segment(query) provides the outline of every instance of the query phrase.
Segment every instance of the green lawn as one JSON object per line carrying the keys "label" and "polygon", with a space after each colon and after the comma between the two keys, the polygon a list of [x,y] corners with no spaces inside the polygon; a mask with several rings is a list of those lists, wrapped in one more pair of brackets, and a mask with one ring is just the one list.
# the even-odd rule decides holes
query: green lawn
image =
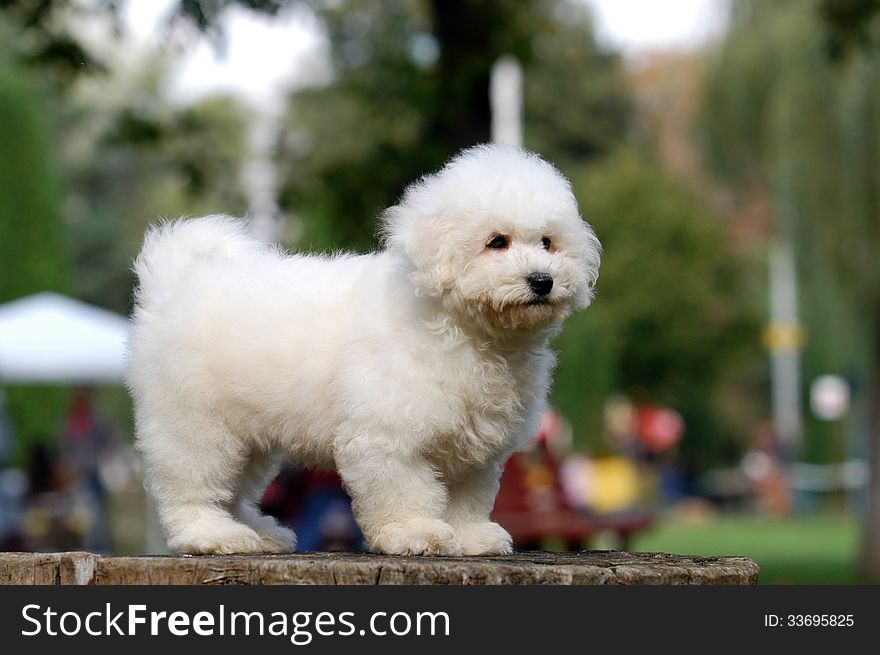
{"label": "green lawn", "polygon": [[703,555],[746,555],[757,561],[761,568],[759,584],[850,584],[858,582],[855,570],[855,561],[859,538],[858,525],[854,519],[836,515],[818,515],[781,519],[762,517],[724,516],[706,519],[698,523],[671,518],[659,520],[654,529],[637,537],[630,548],[640,551],[659,551]]}

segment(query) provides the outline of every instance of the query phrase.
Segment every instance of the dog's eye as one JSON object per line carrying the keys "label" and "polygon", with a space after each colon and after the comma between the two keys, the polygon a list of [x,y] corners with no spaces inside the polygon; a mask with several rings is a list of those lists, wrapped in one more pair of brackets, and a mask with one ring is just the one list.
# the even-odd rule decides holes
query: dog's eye
{"label": "dog's eye", "polygon": [[541,240],[541,242],[545,250],[550,250],[552,243],[550,238],[545,236]]}
{"label": "dog's eye", "polygon": [[508,238],[504,235],[496,235],[488,242],[486,247],[494,249],[503,249],[509,247],[509,242]]}

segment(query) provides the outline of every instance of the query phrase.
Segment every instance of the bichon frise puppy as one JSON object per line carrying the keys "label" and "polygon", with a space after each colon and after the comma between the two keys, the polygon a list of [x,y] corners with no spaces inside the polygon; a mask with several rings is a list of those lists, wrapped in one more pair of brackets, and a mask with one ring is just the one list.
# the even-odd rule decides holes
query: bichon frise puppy
{"label": "bichon frise puppy", "polygon": [[276,553],[295,549],[295,535],[256,509],[259,498],[286,455],[302,466],[338,471],[352,499],[355,516],[371,550],[388,554],[463,555],[504,554],[512,550],[509,533],[489,519],[505,460],[535,432],[545,403],[554,358],[548,343],[568,314],[589,305],[600,262],[600,245],[591,228],[582,220],[568,181],[554,167],[536,155],[510,147],[480,146],[464,150],[441,170],[414,183],[382,218],[385,250],[367,255],[316,256],[291,254],[249,236],[244,222],[220,216],[170,222],[150,230],[134,266],[139,281],[131,335],[127,381],[134,400],[138,449],[145,463],[145,477],[170,549],[183,553]]}

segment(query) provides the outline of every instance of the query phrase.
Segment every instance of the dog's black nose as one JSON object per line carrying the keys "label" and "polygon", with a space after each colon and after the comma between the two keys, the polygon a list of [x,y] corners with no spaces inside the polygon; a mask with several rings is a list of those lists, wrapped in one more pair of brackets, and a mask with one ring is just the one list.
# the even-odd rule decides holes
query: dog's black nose
{"label": "dog's black nose", "polygon": [[533,273],[526,278],[530,288],[537,295],[543,297],[550,293],[553,286],[553,279],[549,274],[543,273]]}

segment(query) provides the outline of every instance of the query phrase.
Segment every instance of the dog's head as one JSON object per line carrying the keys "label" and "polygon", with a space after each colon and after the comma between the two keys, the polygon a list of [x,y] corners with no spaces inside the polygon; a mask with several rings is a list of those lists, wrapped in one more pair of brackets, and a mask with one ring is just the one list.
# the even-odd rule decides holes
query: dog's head
{"label": "dog's head", "polygon": [[414,270],[409,277],[420,295],[439,297],[447,311],[488,331],[532,331],[562,320],[573,311],[590,305],[599,268],[601,247],[591,227],[581,218],[569,183],[557,169],[536,155],[513,147],[484,145],[465,149],[437,173],[426,176],[406,189],[398,205],[388,209],[383,216],[383,231],[387,247],[410,262]]}

